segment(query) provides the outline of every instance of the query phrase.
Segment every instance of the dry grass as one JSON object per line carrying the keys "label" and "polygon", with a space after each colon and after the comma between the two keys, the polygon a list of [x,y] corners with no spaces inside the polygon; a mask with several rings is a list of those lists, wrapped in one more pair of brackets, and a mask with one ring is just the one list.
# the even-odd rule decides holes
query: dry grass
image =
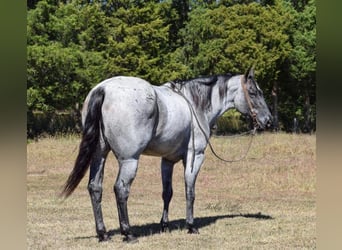
{"label": "dry grass", "polygon": [[[134,232],[139,235],[139,243],[131,245],[123,242],[119,232],[117,211],[112,190],[118,167],[114,157],[110,156],[107,162],[104,181],[103,210],[106,225],[113,235],[111,242],[98,243],[91,206],[86,187],[87,177],[82,181],[79,187],[69,199],[63,202],[58,199],[57,195],[71,170],[77,151],[79,140],[77,136],[44,139],[27,144],[27,243],[29,249],[114,249],[118,248],[137,249],[316,249],[316,136],[283,134],[258,134],[254,139],[248,158],[243,161],[230,164],[220,162],[208,151],[196,184],[195,221],[199,226],[200,235],[188,235],[184,229],[185,207],[183,171],[181,164],[176,165],[174,175],[174,195],[170,207],[171,233],[159,234],[159,222],[162,210],[160,167],[160,158],[142,156],[137,176],[133,184],[128,208]],[[249,137],[231,138],[212,138],[212,143],[219,154],[231,159],[237,158],[245,152]]]}

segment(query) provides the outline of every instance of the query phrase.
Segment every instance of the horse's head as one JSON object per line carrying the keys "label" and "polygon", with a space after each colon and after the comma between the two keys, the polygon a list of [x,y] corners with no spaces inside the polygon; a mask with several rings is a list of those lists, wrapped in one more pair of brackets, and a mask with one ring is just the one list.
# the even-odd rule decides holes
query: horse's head
{"label": "horse's head", "polygon": [[254,77],[254,69],[249,69],[246,74],[241,76],[241,85],[234,101],[236,107],[241,113],[246,114],[248,113],[253,119],[256,126],[262,129],[266,127],[270,127],[272,124],[272,116],[266,103],[262,91],[258,85]]}

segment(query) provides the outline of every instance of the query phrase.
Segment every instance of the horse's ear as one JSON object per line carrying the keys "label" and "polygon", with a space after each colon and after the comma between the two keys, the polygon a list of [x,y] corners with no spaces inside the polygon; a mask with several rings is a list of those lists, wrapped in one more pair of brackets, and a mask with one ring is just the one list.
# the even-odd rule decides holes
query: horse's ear
{"label": "horse's ear", "polygon": [[248,78],[253,79],[254,79],[254,67],[252,67],[254,66],[250,67],[248,74]]}
{"label": "horse's ear", "polygon": [[250,66],[244,75],[246,80],[250,78],[254,78],[254,67],[252,66]]}

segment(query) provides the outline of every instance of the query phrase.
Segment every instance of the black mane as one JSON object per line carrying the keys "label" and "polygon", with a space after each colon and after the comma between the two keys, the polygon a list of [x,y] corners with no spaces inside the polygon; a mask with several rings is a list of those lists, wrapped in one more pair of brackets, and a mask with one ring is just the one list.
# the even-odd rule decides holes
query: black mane
{"label": "black mane", "polygon": [[172,82],[180,89],[184,88],[187,89],[192,99],[194,104],[202,110],[202,111],[211,109],[212,93],[213,86],[219,83],[219,90],[220,98],[221,100],[227,91],[227,84],[224,83],[233,75],[229,74],[225,74],[227,75],[222,75],[202,76],[195,78],[187,80],[176,80]]}

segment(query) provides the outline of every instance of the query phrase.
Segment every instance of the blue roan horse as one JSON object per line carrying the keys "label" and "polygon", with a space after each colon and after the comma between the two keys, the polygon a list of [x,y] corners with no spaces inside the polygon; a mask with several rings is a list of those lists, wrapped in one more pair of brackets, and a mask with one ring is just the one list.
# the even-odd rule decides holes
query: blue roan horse
{"label": "blue roan horse", "polygon": [[136,176],[140,154],[161,156],[161,173],[163,188],[162,196],[164,203],[161,221],[162,232],[168,229],[168,210],[170,201],[172,197],[172,176],[174,164],[182,159],[184,167],[186,198],[186,224],[189,233],[199,233],[194,224],[193,211],[196,178],[204,159],[204,154],[210,134],[210,129],[220,115],[231,108],[235,108],[240,112],[246,114],[252,114],[260,129],[268,125],[271,120],[271,114],[265,102],[262,92],[254,78],[254,73],[252,69],[244,75],[222,75],[206,77],[201,77],[186,81],[168,82],[160,86],[153,86],[146,81],[139,78],[119,76],[108,79],[100,83],[92,89],[85,100],[82,112],[83,134],[75,164],[61,194],[67,197],[74,191],[90,166],[90,172],[88,188],[91,199],[99,241],[104,241],[110,238],[104,225],[101,207],[103,177],[105,161],[109,151],[113,152],[119,163],[119,172],[114,187],[120,224],[121,233],[128,242],[137,240],[130,229],[127,207],[127,202],[132,182]]}

